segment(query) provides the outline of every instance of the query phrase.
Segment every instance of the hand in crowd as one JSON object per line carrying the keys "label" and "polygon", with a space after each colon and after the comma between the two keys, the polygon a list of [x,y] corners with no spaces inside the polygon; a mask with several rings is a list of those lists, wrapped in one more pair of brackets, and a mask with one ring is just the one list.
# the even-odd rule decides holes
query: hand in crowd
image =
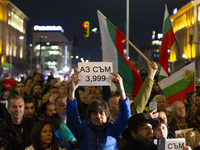
{"label": "hand in crowd", "polygon": [[69,96],[69,100],[74,100],[74,93],[78,86],[78,81],[80,81],[79,77],[78,79],[78,74],[81,72],[77,71],[79,72],[74,73],[70,81],[70,85]]}
{"label": "hand in crowd", "polygon": [[184,149],[182,150],[192,150],[190,146],[186,146],[182,148]]}
{"label": "hand in crowd", "polygon": [[126,98],[126,96],[123,84],[123,80],[119,74],[115,73],[109,73],[111,74],[115,77],[112,79],[112,81],[118,89],[120,94],[120,98],[121,100],[125,100]]}
{"label": "hand in crowd", "polygon": [[146,116],[150,119],[153,119],[158,117],[157,109],[154,109],[151,111],[148,110],[146,115],[148,115]]}
{"label": "hand in crowd", "polygon": [[148,66],[149,70],[148,77],[153,80],[156,73],[158,69],[158,67],[156,63],[157,62],[151,61],[153,62],[148,62]]}
{"label": "hand in crowd", "polygon": [[73,147],[77,148],[79,145],[78,141],[76,141],[78,140],[74,141],[74,138],[72,138],[68,141],[73,145]]}

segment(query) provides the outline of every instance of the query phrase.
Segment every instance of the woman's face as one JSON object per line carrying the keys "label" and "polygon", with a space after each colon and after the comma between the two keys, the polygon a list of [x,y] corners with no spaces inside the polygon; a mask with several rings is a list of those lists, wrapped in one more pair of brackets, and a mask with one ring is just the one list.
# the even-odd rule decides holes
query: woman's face
{"label": "woman's face", "polygon": [[50,125],[51,124],[46,124],[42,129],[40,138],[41,144],[44,148],[48,147],[48,145],[52,142],[53,132],[52,134],[52,129]]}
{"label": "woman's face", "polygon": [[154,132],[153,130],[155,138],[158,139],[162,138],[164,138],[162,137],[167,138],[168,132],[167,126],[165,124],[161,123],[155,130],[154,128]]}

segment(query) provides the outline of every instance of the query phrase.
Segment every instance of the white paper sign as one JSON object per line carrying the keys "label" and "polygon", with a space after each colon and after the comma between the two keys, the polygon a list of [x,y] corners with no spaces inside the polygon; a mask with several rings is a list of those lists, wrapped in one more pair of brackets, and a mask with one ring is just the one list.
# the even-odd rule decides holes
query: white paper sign
{"label": "white paper sign", "polygon": [[188,131],[192,131],[193,129],[194,128],[191,128],[187,129],[179,130],[175,131],[176,138],[185,138],[186,136],[186,134]]}
{"label": "white paper sign", "polygon": [[[185,145],[186,147],[186,143],[185,138],[178,138],[174,139],[165,139],[165,150],[182,150]],[[157,146],[157,139],[155,139],[154,142]]]}
{"label": "white paper sign", "polygon": [[110,86],[112,82],[113,76],[109,73],[112,72],[113,72],[113,67],[112,63],[108,62],[80,62],[82,63],[78,63],[78,70],[80,71],[79,76],[79,77],[81,80],[80,82],[79,80],[79,85],[82,86]]}

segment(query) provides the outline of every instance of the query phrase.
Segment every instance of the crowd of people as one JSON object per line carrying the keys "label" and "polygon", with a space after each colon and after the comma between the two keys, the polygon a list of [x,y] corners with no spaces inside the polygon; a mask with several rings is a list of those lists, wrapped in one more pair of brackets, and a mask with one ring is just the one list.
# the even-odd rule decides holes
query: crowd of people
{"label": "crowd of people", "polygon": [[[72,150],[157,150],[158,146],[154,141],[163,138],[168,139],[172,139],[176,138],[176,131],[187,129],[193,129],[186,133],[185,137],[187,146],[183,146],[183,150],[200,149],[200,93],[197,88],[194,92],[188,94],[188,98],[182,102],[178,100],[170,105],[160,89],[156,79],[157,65],[155,62],[148,63],[148,74],[142,77],[143,83],[137,95],[134,98],[130,93],[126,93],[123,84],[123,80],[119,74],[115,73],[110,73],[113,77],[112,82],[117,87],[118,91],[111,91],[110,86],[79,86],[79,72],[74,73],[70,81],[58,81],[54,78],[52,72],[46,82],[41,74],[36,72],[31,72],[25,81],[17,82],[13,78],[7,79],[0,80],[0,148],[7,150],[62,150],[60,149]],[[149,102],[157,102],[157,109],[149,110]]]}

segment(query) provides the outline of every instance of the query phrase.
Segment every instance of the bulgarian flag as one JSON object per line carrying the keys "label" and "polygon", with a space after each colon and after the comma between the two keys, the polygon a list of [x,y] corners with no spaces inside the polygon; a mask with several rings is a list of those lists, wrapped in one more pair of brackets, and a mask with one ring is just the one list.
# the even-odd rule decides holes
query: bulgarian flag
{"label": "bulgarian flag", "polygon": [[106,62],[112,62],[113,64],[113,72],[117,73],[122,77],[125,90],[125,92],[134,95],[132,96],[137,95],[138,92],[143,82],[143,81],[136,69],[133,66],[128,60],[124,57],[123,52],[124,45],[126,41],[126,37],[99,11],[97,12],[99,21],[101,34],[102,48],[102,53],[103,61]]}
{"label": "bulgarian flag", "polygon": [[168,49],[170,49],[173,44],[174,43],[176,39],[175,38],[175,34],[174,34],[170,19],[169,14],[167,9],[167,5],[165,5],[165,11],[163,25],[163,37],[161,46],[160,50],[159,61],[160,67],[159,72],[158,81],[161,81],[163,78],[168,77]]}
{"label": "bulgarian flag", "polygon": [[167,99],[170,104],[171,104],[175,101],[182,101],[187,98],[188,94],[189,93],[194,91],[194,87],[195,85],[194,81],[195,73],[195,63],[193,62],[178,71],[174,73],[168,77],[164,79],[159,82],[158,83],[160,87],[161,88],[163,93]]}

